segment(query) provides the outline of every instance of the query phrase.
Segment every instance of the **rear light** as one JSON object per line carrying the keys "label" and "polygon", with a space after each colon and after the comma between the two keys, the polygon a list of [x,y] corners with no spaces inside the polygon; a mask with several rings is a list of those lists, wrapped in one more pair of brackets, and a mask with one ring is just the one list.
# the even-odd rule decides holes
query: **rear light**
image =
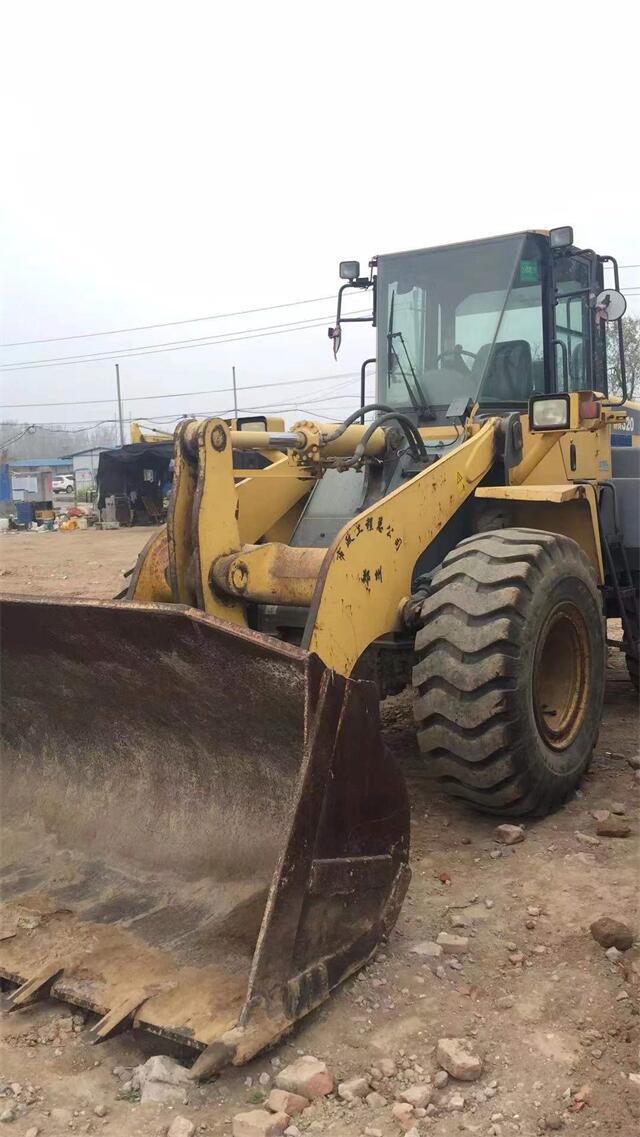
{"label": "rear light", "polygon": [[594,399],[590,399],[588,400],[580,401],[579,413],[582,420],[595,420],[601,418],[601,412],[600,403]]}

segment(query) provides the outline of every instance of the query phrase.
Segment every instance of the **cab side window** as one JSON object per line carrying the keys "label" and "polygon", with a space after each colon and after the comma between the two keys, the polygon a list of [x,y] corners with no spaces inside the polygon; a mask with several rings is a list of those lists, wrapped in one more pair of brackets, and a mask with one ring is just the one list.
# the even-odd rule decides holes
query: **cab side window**
{"label": "cab side window", "polygon": [[589,263],[574,257],[567,257],[556,262],[556,282],[557,302],[555,310],[555,339],[560,342],[556,346],[556,369],[558,380],[558,389],[563,390],[567,388],[564,371],[562,343],[565,349],[569,391],[592,389],[591,366],[591,313],[588,302],[589,292]]}

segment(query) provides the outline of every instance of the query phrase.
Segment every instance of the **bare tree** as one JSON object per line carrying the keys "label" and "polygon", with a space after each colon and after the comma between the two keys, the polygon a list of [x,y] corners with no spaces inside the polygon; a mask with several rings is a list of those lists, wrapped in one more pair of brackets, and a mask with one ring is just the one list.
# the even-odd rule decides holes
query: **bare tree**
{"label": "bare tree", "polygon": [[44,458],[60,458],[75,452],[96,447],[113,447],[117,445],[115,424],[111,423],[100,424],[92,428],[75,429],[71,426],[63,423],[44,426],[22,422],[5,421],[0,424],[0,452],[5,450],[9,459]]}
{"label": "bare tree", "polygon": [[[625,355],[625,363],[627,394],[628,398],[632,399],[640,394],[640,317],[626,316],[622,320]],[[612,394],[620,395],[622,390],[617,328],[610,326],[607,330],[607,358],[610,390]]]}

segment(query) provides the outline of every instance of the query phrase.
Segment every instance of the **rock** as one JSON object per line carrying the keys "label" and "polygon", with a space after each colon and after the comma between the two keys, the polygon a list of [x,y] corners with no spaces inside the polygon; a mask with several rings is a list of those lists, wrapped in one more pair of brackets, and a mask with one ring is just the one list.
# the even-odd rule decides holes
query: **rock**
{"label": "rock", "polygon": [[395,1076],[397,1069],[396,1062],[392,1059],[388,1057],[385,1057],[380,1060],[378,1064],[381,1072],[384,1077],[391,1077]]}
{"label": "rock", "polygon": [[438,1041],[436,1053],[436,1058],[439,1065],[448,1072],[451,1076],[463,1081],[473,1081],[480,1077],[483,1067],[482,1060],[474,1050],[472,1043],[466,1038],[443,1038]]}
{"label": "rock", "polygon": [[437,943],[445,953],[455,955],[463,954],[467,952],[469,947],[469,941],[468,937],[454,935],[446,932],[441,932],[437,938]]}
{"label": "rock", "polygon": [[327,1095],[333,1091],[335,1085],[333,1076],[329,1073],[325,1063],[311,1055],[304,1055],[277,1073],[275,1080],[277,1087],[310,1099]]}
{"label": "rock", "polygon": [[575,1101],[579,1102],[583,1102],[586,1104],[590,1104],[592,1095],[592,1090],[590,1085],[585,1085],[575,1093]]}
{"label": "rock", "polygon": [[188,1101],[187,1090],[183,1087],[161,1082],[147,1081],[140,1090],[140,1103],[144,1105],[161,1103],[168,1105],[186,1105]]}
{"label": "rock", "polygon": [[536,918],[541,916],[542,912],[541,908],[534,906],[528,906],[527,911],[528,915],[532,917],[536,917]]}
{"label": "rock", "polygon": [[392,1108],[392,1115],[395,1121],[397,1121],[401,1128],[407,1131],[413,1127],[413,1108],[411,1104],[404,1102],[395,1102]]}
{"label": "rock", "polygon": [[485,898],[484,902],[485,906],[488,910],[492,909],[494,906],[494,902],[493,900],[489,898]]}
{"label": "rock", "polygon": [[564,1124],[562,1117],[558,1114],[551,1114],[546,1116],[545,1121],[546,1129],[549,1131],[559,1131],[563,1128]]}
{"label": "rock", "polygon": [[265,1088],[271,1085],[271,1075],[266,1072],[261,1072],[258,1077],[258,1084],[264,1088]]}
{"label": "rock", "polygon": [[611,812],[615,815],[624,815],[626,812],[626,805],[621,802],[611,802]]}
{"label": "rock", "polygon": [[624,957],[622,964],[622,968],[625,979],[628,983],[635,987],[640,985],[640,949],[636,948],[632,948]]}
{"label": "rock", "polygon": [[525,833],[522,826],[507,824],[501,824],[496,827],[493,835],[495,840],[502,844],[511,845],[521,842],[525,839]]}
{"label": "rock", "polygon": [[174,1118],[167,1131],[167,1137],[192,1137],[195,1132],[195,1124],[183,1116],[179,1115]]}
{"label": "rock", "polygon": [[432,1090],[431,1086],[424,1084],[417,1084],[411,1086],[401,1094],[401,1100],[409,1104],[415,1108],[423,1108],[430,1103],[432,1094]]}
{"label": "rock", "polygon": [[340,1098],[346,1101],[353,1101],[364,1098],[370,1090],[370,1085],[367,1079],[363,1077],[355,1077],[339,1084],[337,1091]]}
{"label": "rock", "polygon": [[631,832],[631,827],[627,822],[615,817],[610,818],[598,824],[596,828],[596,833],[600,836],[612,838],[623,838],[628,837]]}
{"label": "rock", "polygon": [[16,1120],[16,1111],[10,1107],[0,1112],[0,1122],[5,1123],[11,1123]]}
{"label": "rock", "polygon": [[460,1111],[464,1109],[465,1103],[465,1099],[463,1095],[459,1093],[453,1093],[447,1102],[447,1108],[451,1111]]}
{"label": "rock", "polygon": [[615,947],[622,952],[631,948],[633,943],[633,934],[628,925],[611,917],[604,916],[591,923],[590,930],[593,937],[600,945],[606,948]]}
{"label": "rock", "polygon": [[73,1112],[69,1109],[57,1107],[51,1110],[50,1117],[54,1125],[63,1128],[68,1128],[73,1121]]}
{"label": "rock", "polygon": [[383,1137],[382,1130],[371,1126],[365,1126],[364,1133],[365,1137]]}
{"label": "rock", "polygon": [[439,1089],[443,1089],[448,1084],[449,1076],[446,1070],[440,1070],[436,1072],[433,1078],[433,1084],[435,1088]]}
{"label": "rock", "polygon": [[500,996],[496,1001],[496,1007],[501,1010],[505,1010],[510,1009],[515,1005],[515,998],[510,995]]}
{"label": "rock", "polygon": [[616,962],[622,958],[623,954],[619,949],[613,946],[606,950],[605,954],[611,962]]}
{"label": "rock", "polygon": [[509,959],[512,965],[516,966],[520,965],[524,962],[525,958],[524,954],[521,952],[514,952],[509,954]]}
{"label": "rock", "polygon": [[591,835],[576,831],[575,836],[579,843],[595,847],[600,846],[600,842],[598,838]]}
{"label": "rock", "polygon": [[301,1137],[301,1132],[299,1128],[295,1125],[290,1125],[285,1129],[284,1133],[285,1137]]}
{"label": "rock", "polygon": [[414,944],[410,949],[410,952],[427,959],[437,959],[441,957],[443,953],[443,948],[439,944],[432,941],[424,941]]}
{"label": "rock", "polygon": [[591,812],[591,816],[598,822],[605,822],[610,816],[610,811],[605,809],[596,809]]}
{"label": "rock", "polygon": [[39,1137],[40,1130],[38,1126],[33,1126],[26,1130],[24,1137]]}
{"label": "rock", "polygon": [[632,769],[636,771],[640,770],[640,754],[638,754],[627,758],[627,763]]}
{"label": "rock", "polygon": [[172,1085],[192,1085],[188,1070],[173,1058],[165,1055],[158,1055],[150,1058],[143,1064],[135,1068],[132,1075],[133,1080],[137,1082],[141,1090],[146,1082],[161,1082]]}
{"label": "rock", "polygon": [[383,1097],[378,1091],[373,1091],[367,1095],[365,1100],[371,1109],[380,1109],[386,1107],[387,1103],[387,1099]]}
{"label": "rock", "polygon": [[466,928],[472,926],[472,921],[466,916],[462,912],[449,912],[449,922],[453,928]]}
{"label": "rock", "polygon": [[266,1107],[275,1113],[284,1113],[290,1116],[294,1116],[300,1113],[308,1107],[310,1103],[308,1098],[292,1092],[276,1088],[271,1091],[265,1103]]}
{"label": "rock", "polygon": [[106,1117],[108,1113],[107,1107],[103,1104],[99,1104],[94,1107],[93,1113],[94,1111],[95,1116],[102,1118]]}
{"label": "rock", "polygon": [[[232,1131],[233,1137],[280,1137],[289,1125],[291,1118],[286,1114],[281,1112],[273,1113],[263,1109],[257,1109],[235,1115],[232,1120]],[[167,1137],[172,1137],[171,1129]]]}
{"label": "rock", "polygon": [[628,1075],[629,1082],[636,1088],[640,1089],[640,1073],[633,1072]]}

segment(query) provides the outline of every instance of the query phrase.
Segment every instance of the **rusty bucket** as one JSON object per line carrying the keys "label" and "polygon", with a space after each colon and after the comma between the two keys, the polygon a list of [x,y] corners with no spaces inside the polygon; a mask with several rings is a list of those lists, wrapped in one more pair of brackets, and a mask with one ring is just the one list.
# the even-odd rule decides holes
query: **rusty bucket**
{"label": "rusty bucket", "polygon": [[375,687],[338,676],[305,651],[177,605],[10,599],[2,603],[2,747],[0,973],[14,1008],[48,995],[97,1012],[96,1041],[132,1024],[199,1050],[193,1074],[202,1077],[226,1063],[243,1063],[325,999],[333,987],[362,964],[394,923],[408,883],[409,812],[404,781],[382,744]]}

